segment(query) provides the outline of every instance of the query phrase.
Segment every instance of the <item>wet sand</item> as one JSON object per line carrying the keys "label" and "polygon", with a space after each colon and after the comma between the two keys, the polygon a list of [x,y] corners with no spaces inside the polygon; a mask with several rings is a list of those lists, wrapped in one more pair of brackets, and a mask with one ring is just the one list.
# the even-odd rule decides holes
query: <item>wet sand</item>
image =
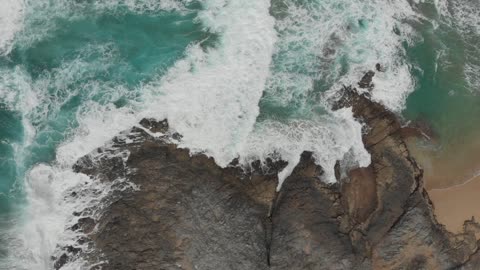
{"label": "wet sand", "polygon": [[425,186],[434,205],[437,218],[440,223],[446,226],[447,230],[456,233],[462,232],[464,222],[474,217],[476,221],[480,221],[480,145],[479,134],[472,136],[459,143],[442,148],[431,143],[427,147],[424,141],[410,137],[407,141],[410,151],[417,160],[424,170],[424,176]]}
{"label": "wet sand", "polygon": [[419,144],[418,140],[412,139],[408,139],[408,145],[411,152],[422,166],[424,172],[425,186],[427,190],[447,188],[464,183],[476,175],[480,170],[480,142],[480,135],[472,141],[462,144],[453,145],[439,149],[434,146],[430,145],[426,147]]}
{"label": "wet sand", "polygon": [[441,224],[445,225],[448,230],[455,233],[462,232],[464,221],[474,217],[476,221],[480,221],[480,176],[472,179],[467,183],[449,188],[443,189],[436,189],[428,191],[430,197],[434,204],[436,217]]}

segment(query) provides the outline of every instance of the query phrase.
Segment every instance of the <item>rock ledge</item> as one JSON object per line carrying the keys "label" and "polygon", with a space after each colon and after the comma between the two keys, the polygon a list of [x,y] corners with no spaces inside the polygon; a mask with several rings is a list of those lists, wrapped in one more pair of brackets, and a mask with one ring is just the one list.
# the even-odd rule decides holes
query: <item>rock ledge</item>
{"label": "rock ledge", "polygon": [[[333,108],[351,107],[355,117],[365,124],[364,144],[373,157],[370,167],[351,170],[347,177],[330,186],[319,180],[323,170],[313,162],[311,153],[304,151],[299,164],[285,182],[280,193],[276,192],[276,173],[284,167],[285,163],[269,161],[266,167],[255,163],[251,171],[245,171],[234,164],[224,169],[217,166],[214,160],[203,155],[190,156],[188,149],[179,149],[169,138],[168,123],[145,119],[126,136],[114,138],[109,149],[101,149],[79,160],[74,169],[102,181],[113,181],[121,176],[140,188],[135,191],[128,189],[116,193],[98,220],[84,218],[72,229],[84,231],[88,242],[95,247],[95,252],[87,253],[80,251],[64,253],[54,265],[58,269],[71,259],[79,256],[96,264],[95,269],[345,269],[479,269],[480,261],[475,233],[479,227],[475,222],[466,224],[464,233],[456,235],[449,233],[435,219],[430,201],[423,187],[422,171],[410,154],[404,141],[401,124],[394,114],[351,87],[345,87]],[[121,158],[96,158],[99,152],[130,152],[126,162]],[[166,136],[151,136],[159,131]]]}

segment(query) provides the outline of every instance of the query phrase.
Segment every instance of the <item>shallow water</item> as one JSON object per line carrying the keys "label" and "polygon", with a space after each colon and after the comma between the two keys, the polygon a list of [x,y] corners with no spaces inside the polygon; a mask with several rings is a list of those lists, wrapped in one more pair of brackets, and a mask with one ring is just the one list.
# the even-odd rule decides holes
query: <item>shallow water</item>
{"label": "shallow water", "polygon": [[[23,173],[19,166],[28,168],[39,162],[50,162],[54,160],[56,147],[67,139],[79,125],[77,117],[82,110],[88,110],[88,103],[93,102],[101,106],[109,105],[119,108],[131,105],[138,98],[141,85],[163,74],[167,68],[182,56],[186,48],[191,42],[204,39],[208,37],[199,24],[193,21],[195,12],[181,14],[174,12],[160,11],[153,14],[137,14],[127,9],[100,12],[83,7],[71,18],[45,12],[49,18],[36,18],[26,22],[29,28],[40,28],[46,23],[52,29],[38,29],[43,32],[38,37],[36,29],[28,29],[18,34],[20,41],[33,40],[27,43],[18,42],[9,53],[2,58],[0,67],[2,91],[4,98],[0,112],[2,129],[1,135],[4,159],[5,172],[1,190],[5,192],[12,188],[17,175],[21,178]],[[28,143],[23,134],[25,121],[34,131]],[[23,164],[16,164],[15,159],[23,160]]]}
{"label": "shallow water", "polygon": [[[434,19],[434,23],[421,23],[418,28],[421,32],[423,41],[408,49],[408,58],[413,67],[411,72],[416,82],[415,91],[409,96],[404,114],[408,119],[427,121],[438,134],[439,139],[446,144],[457,143],[478,130],[478,119],[480,115],[480,73],[470,71],[480,68],[480,46],[480,32],[478,26],[478,21],[468,20],[453,9],[463,5],[450,0],[446,9],[429,15]],[[471,13],[480,10],[480,3],[471,2]],[[431,5],[425,4],[423,8],[427,9]],[[466,10],[468,4],[464,4]]]}
{"label": "shallow water", "polygon": [[0,267],[23,269],[50,269],[57,244],[70,243],[76,237],[64,231],[74,220],[71,211],[101,200],[98,194],[83,202],[66,200],[64,195],[84,182],[86,190],[106,190],[100,196],[107,196],[109,187],[99,187],[85,176],[73,173],[70,168],[78,158],[109,141],[117,133],[134,125],[143,117],[168,118],[170,125],[184,136],[179,145],[212,156],[221,167],[238,157],[245,166],[252,160],[269,156],[286,160],[290,163],[279,175],[279,188],[305,150],[313,151],[317,162],[327,171],[323,180],[333,182],[333,166],[340,159],[345,168],[369,165],[370,157],[362,145],[360,124],[354,120],[348,108],[334,113],[330,109],[331,99],[342,86],[356,83],[364,73],[380,62],[387,72],[376,73],[372,97],[408,120],[428,122],[436,131],[438,144],[432,147],[446,148],[465,139],[476,130],[480,107],[479,86],[480,54],[477,44],[480,39],[478,18],[474,15],[480,8],[474,0],[459,4],[452,1],[386,1],[274,0],[132,1],[128,0],[90,1],[2,0],[8,12],[0,11],[0,211],[0,246],[11,246],[6,250],[0,250]]}

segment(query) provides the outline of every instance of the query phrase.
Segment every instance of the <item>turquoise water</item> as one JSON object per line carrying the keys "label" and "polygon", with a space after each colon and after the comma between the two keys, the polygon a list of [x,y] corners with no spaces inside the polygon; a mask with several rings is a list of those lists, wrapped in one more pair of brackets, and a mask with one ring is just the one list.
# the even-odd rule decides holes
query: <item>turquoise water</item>
{"label": "turquoise water", "polygon": [[[25,30],[17,35],[17,39],[10,53],[0,58],[0,88],[8,88],[11,97],[0,100],[0,220],[0,246],[5,247],[12,246],[12,235],[1,233],[18,223],[18,216],[28,204],[23,184],[27,171],[36,164],[54,162],[57,147],[71,137],[79,126],[78,118],[94,104],[118,108],[135,106],[139,98],[142,85],[160,76],[176,61],[183,56],[186,47],[193,42],[208,39],[208,34],[203,31],[201,25],[193,20],[196,15],[195,6],[191,6],[188,12],[167,11],[137,12],[121,7],[114,10],[96,10],[87,6],[76,9],[73,16],[69,16],[56,5],[44,6],[46,15],[27,17]],[[0,259],[13,250],[0,248]],[[17,258],[14,267],[22,267]],[[36,13],[37,9],[26,11]],[[28,130],[36,130],[33,134]]]}
{"label": "turquoise water", "polygon": [[[466,74],[466,70],[469,66],[480,67],[480,47],[480,34],[477,29],[464,23],[448,23],[441,19],[439,12],[433,12],[434,8],[432,4],[423,4],[424,14],[438,22],[438,26],[426,22],[415,26],[421,34],[423,41],[408,48],[408,59],[412,66],[411,73],[416,82],[415,91],[408,97],[407,104],[404,114],[407,119],[425,122],[432,126],[442,145],[455,144],[467,140],[474,134],[478,134],[479,129],[478,122],[480,118],[480,74]],[[464,26],[468,31],[460,31]],[[476,5],[477,11],[480,5]]]}
{"label": "turquoise water", "polygon": [[[9,211],[18,199],[20,191],[15,189],[15,182],[22,180],[24,169],[40,162],[49,162],[55,160],[55,148],[68,137],[70,131],[77,127],[76,114],[82,109],[82,105],[90,101],[102,104],[112,104],[117,107],[131,105],[138,97],[138,86],[162,74],[170,66],[183,55],[185,49],[190,43],[208,37],[198,23],[194,22],[195,12],[181,14],[174,12],[152,12],[152,14],[137,14],[126,9],[113,12],[98,12],[87,8],[73,18],[44,18],[52,28],[40,37],[27,45],[20,43],[16,44],[10,54],[0,59],[0,70],[19,70],[42,101],[25,115],[6,104],[0,104],[0,155],[0,212]],[[23,148],[23,130],[22,117],[30,120],[36,132],[32,142]],[[25,92],[23,81],[9,81],[8,86],[12,91]],[[46,22],[39,21],[32,22],[30,31],[23,35],[34,35]],[[22,155],[22,164],[15,163],[15,154]]]}
{"label": "turquoise water", "polygon": [[[259,9],[270,6],[270,1],[150,1],[25,1],[23,28],[15,36],[11,50],[0,58],[0,259],[8,257],[9,267],[17,266],[17,257],[1,247],[26,245],[17,240],[44,234],[43,227],[56,223],[50,220],[29,223],[30,214],[43,207],[28,204],[52,190],[48,184],[74,180],[57,155],[60,147],[79,140],[78,149],[84,141],[78,139],[110,127],[108,123],[96,124],[87,131],[83,125],[94,112],[106,113],[116,112],[127,121],[129,116],[144,111],[152,112],[158,97],[158,106],[170,105],[172,125],[189,132],[184,138],[200,138],[191,145],[207,149],[213,144],[228,153],[245,149],[245,153],[274,151],[295,156],[303,150],[315,151],[328,164],[362,152],[352,146],[360,144],[360,126],[353,125],[348,114],[337,116],[329,110],[329,97],[344,84],[353,84],[379,61],[387,68],[386,74],[379,74],[374,98],[409,120],[426,122],[432,126],[443,144],[464,140],[466,135],[476,132],[480,115],[480,77],[475,71],[480,69],[480,36],[475,22],[456,21],[448,9],[441,11],[431,3],[410,4],[406,1],[341,1],[313,0],[271,1],[272,5],[267,12]],[[51,263],[49,250],[43,254],[42,242],[36,247],[21,247],[17,253],[28,251],[18,269],[29,269],[34,265],[48,269]],[[38,164],[49,164],[32,177],[39,183],[29,183],[29,171],[38,168]],[[100,136],[95,146],[100,146],[111,137]],[[47,205],[56,204],[63,208],[62,202],[45,200]],[[253,123],[243,121],[238,119],[253,119]],[[163,100],[177,103],[166,105]],[[208,134],[219,138],[204,138]]]}
{"label": "turquoise water", "polygon": [[23,129],[21,121],[21,116],[17,113],[10,111],[0,104],[0,183],[0,213],[4,213],[11,209],[11,189],[13,188],[17,174],[17,166],[14,158],[14,151],[13,144],[17,143],[21,143],[23,134]]}

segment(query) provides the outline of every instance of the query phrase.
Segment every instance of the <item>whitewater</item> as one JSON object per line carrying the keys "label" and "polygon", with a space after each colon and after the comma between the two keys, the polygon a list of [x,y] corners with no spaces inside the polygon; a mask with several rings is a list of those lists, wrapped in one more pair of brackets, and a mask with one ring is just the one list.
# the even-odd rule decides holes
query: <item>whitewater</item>
{"label": "whitewater", "polygon": [[[424,40],[413,25],[426,21],[434,25],[441,20],[453,24],[446,2],[433,1],[439,15],[432,19],[407,1],[317,0],[304,1],[276,0],[168,0],[164,1],[144,0],[75,1],[59,0],[0,0],[0,109],[12,115],[12,124],[0,127],[19,130],[16,135],[1,140],[9,148],[0,159],[11,165],[10,185],[0,192],[13,204],[0,223],[0,241],[9,247],[0,253],[0,269],[53,269],[52,256],[59,256],[57,246],[73,245],[80,235],[67,229],[78,221],[72,212],[102,203],[118,186],[135,190],[134,185],[117,185],[122,179],[108,185],[72,171],[72,167],[79,158],[104,145],[116,135],[136,125],[142,118],[168,119],[171,128],[183,136],[178,145],[194,154],[202,153],[214,158],[218,166],[225,167],[236,157],[246,168],[253,160],[270,158],[286,160],[289,164],[278,176],[278,190],[297,164],[303,151],[312,151],[316,161],[325,171],[322,181],[335,182],[334,165],[341,161],[344,175],[349,168],[369,166],[370,156],[362,143],[362,124],[353,118],[351,109],[331,110],[331,103],[342,86],[354,84],[379,62],[387,70],[374,76],[372,98],[398,114],[405,109],[408,95],[415,89],[416,82],[411,73],[415,65],[408,61],[406,48]],[[473,58],[464,72],[471,84],[476,84],[478,66]],[[83,269],[85,262],[79,260],[67,264],[63,269]],[[74,200],[68,196],[74,190],[82,190],[84,200]],[[478,18],[462,16],[478,30]],[[470,15],[470,9],[452,12]],[[115,153],[126,160],[129,153]]]}

